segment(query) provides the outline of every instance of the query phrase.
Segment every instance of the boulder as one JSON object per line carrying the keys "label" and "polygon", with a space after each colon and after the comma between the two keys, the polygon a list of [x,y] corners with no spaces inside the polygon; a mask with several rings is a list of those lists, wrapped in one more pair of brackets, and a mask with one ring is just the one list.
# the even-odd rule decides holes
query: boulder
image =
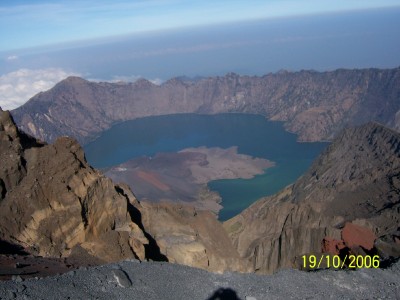
{"label": "boulder", "polygon": [[344,242],[347,246],[351,248],[355,246],[359,246],[367,250],[372,250],[376,237],[374,233],[373,233],[371,229],[359,226],[350,222],[347,222],[342,230],[342,238]]}

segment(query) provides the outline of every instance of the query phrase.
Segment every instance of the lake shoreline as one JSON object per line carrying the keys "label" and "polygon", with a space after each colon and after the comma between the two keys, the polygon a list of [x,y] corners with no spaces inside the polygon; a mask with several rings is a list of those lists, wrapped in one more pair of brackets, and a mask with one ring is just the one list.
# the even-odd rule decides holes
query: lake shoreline
{"label": "lake shoreline", "polygon": [[[265,116],[258,114],[224,113],[211,115],[197,114],[179,114],[147,117],[121,123],[104,132],[97,140],[85,146],[88,162],[95,167],[105,170],[106,176],[113,172],[116,177],[110,176],[117,182],[128,182],[132,190],[139,198],[154,201],[172,200],[176,202],[193,204],[201,198],[202,184],[206,184],[210,191],[219,193],[220,197],[216,197],[213,193],[204,193],[213,200],[205,200],[197,206],[203,209],[208,208],[217,213],[221,220],[239,213],[258,199],[278,191],[294,181],[305,172],[313,160],[326,147],[327,143],[319,143],[299,142],[296,135],[287,131],[282,122],[268,120]],[[236,149],[235,157],[228,153],[204,153],[203,148]],[[124,172],[123,169],[135,169],[135,172]],[[249,159],[240,158],[241,155],[247,155]],[[262,163],[274,161],[275,165]],[[120,169],[112,170],[119,165]]]}
{"label": "lake shoreline", "polygon": [[225,149],[217,147],[210,147],[187,148],[178,152],[168,153],[158,153],[150,158],[145,156],[131,160],[108,169],[104,174],[117,182],[123,182],[129,185],[136,195],[139,201],[144,200],[155,202],[162,201],[189,203],[198,209],[211,211],[218,215],[219,211],[223,208],[221,205],[222,199],[218,193],[209,189],[207,184],[212,181],[224,179],[250,179],[262,174],[269,168],[276,164],[268,160],[238,153],[238,148],[236,146]]}

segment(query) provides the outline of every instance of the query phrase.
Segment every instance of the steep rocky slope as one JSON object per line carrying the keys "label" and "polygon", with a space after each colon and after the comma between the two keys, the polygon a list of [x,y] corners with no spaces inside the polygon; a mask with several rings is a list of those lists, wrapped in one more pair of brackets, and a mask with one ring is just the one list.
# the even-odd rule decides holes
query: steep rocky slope
{"label": "steep rocky slope", "polygon": [[[0,242],[21,249],[26,253],[48,257],[91,256],[101,262],[110,262],[128,258],[162,260],[187,264],[215,271],[243,269],[238,255],[221,225],[212,213],[198,212],[192,208],[169,204],[153,206],[151,204],[139,203],[127,186],[117,185],[87,164],[82,149],[75,140],[65,137],[57,139],[54,144],[44,144],[19,131],[15,125],[9,112],[0,111]],[[222,251],[214,245],[220,245],[228,251]],[[213,235],[209,234],[209,227],[213,229]]]}
{"label": "steep rocky slope", "polygon": [[287,130],[298,133],[300,140],[311,141],[330,139],[343,128],[349,125],[356,125],[374,120],[396,129],[400,129],[400,68],[383,70],[375,69],[351,70],[339,70],[328,72],[303,71],[297,72],[283,72],[257,77],[241,76],[230,73],[223,77],[204,78],[193,82],[176,78],[157,86],[143,79],[133,83],[95,83],[76,77],[71,77],[59,83],[49,91],[40,93],[32,98],[24,105],[12,112],[19,127],[30,134],[42,140],[53,141],[58,137],[65,135],[74,137],[80,142],[85,143],[115,123],[136,118],[155,115],[192,112],[209,114],[225,112],[237,112],[261,114],[272,120],[284,121]]}
{"label": "steep rocky slope", "polygon": [[154,236],[162,253],[168,257],[169,262],[192,266],[216,272],[233,271],[245,272],[250,270],[247,262],[241,259],[237,251],[233,246],[232,242],[221,224],[212,212],[203,210],[197,211],[192,206],[178,205],[172,205],[168,203],[155,204],[142,202],[143,210],[143,223],[146,229],[150,233]]}
{"label": "steep rocky slope", "polygon": [[8,112],[0,111],[0,242],[15,245],[27,253],[50,257],[91,256],[104,263],[129,258],[164,260],[198,267],[214,271],[253,271],[263,273],[270,273],[280,268],[294,266],[295,258],[307,253],[317,254],[343,244],[349,246],[353,254],[377,254],[386,260],[392,257],[400,257],[400,134],[377,123],[370,123],[356,128],[343,131],[297,182],[273,196],[260,200],[239,215],[224,223],[225,231],[212,212],[199,211],[189,206],[166,203],[153,204],[139,201],[125,185],[117,185],[89,166],[85,160],[83,151],[75,140],[65,137],[57,139],[54,144],[42,143],[18,130]]}
{"label": "steep rocky slope", "polygon": [[[400,143],[400,134],[375,123],[370,123],[357,128],[348,129],[341,133],[303,176],[292,185],[275,195],[258,201],[239,215],[229,220],[224,224],[241,256],[250,262],[254,271],[265,273],[269,273],[279,268],[294,266],[296,257],[311,253],[318,254],[323,250],[322,241],[328,242],[345,240],[349,246],[353,246],[352,253],[357,254],[377,254],[386,259],[400,256]],[[373,245],[369,247],[359,241],[354,246],[351,241],[361,234],[365,234],[365,240],[372,240]]]}
{"label": "steep rocky slope", "polygon": [[1,112],[0,121],[0,153],[1,157],[0,182],[1,189],[0,208],[0,239],[23,246],[30,253],[45,256],[69,256],[77,246],[105,261],[110,261],[134,256],[142,259],[146,257],[145,247],[149,242],[139,223],[135,222],[129,214],[129,210],[137,210],[139,205],[132,193],[124,187],[114,185],[111,180],[103,176],[86,163],[83,151],[75,140],[68,138],[60,138],[52,146],[40,143],[21,132],[16,128],[8,112]]}

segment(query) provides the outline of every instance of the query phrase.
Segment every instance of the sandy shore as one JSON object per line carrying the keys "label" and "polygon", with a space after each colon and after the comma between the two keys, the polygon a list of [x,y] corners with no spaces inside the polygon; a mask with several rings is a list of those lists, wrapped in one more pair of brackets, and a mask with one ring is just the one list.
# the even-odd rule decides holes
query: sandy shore
{"label": "sandy shore", "polygon": [[201,153],[206,156],[207,164],[191,164],[189,167],[194,178],[197,183],[208,183],[209,181],[221,179],[248,179],[252,178],[256,175],[263,174],[265,169],[273,166],[275,164],[268,160],[261,158],[254,158],[251,156],[238,153],[237,146],[224,149],[218,147],[208,148],[206,147],[190,148],[185,149],[177,153]]}

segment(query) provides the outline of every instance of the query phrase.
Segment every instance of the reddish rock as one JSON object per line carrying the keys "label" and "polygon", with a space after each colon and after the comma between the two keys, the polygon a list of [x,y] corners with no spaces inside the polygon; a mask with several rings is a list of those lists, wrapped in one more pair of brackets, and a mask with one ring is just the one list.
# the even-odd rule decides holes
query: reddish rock
{"label": "reddish rock", "polygon": [[374,246],[374,242],[377,238],[373,232],[368,228],[363,227],[347,222],[345,226],[342,231],[342,238],[346,245],[351,248],[355,246],[360,246],[367,250],[371,250]]}
{"label": "reddish rock", "polygon": [[339,255],[340,251],[341,250],[345,248],[346,246],[342,240],[337,240],[329,237],[325,237],[322,241],[321,245],[321,249],[322,253],[328,253],[334,255]]}

